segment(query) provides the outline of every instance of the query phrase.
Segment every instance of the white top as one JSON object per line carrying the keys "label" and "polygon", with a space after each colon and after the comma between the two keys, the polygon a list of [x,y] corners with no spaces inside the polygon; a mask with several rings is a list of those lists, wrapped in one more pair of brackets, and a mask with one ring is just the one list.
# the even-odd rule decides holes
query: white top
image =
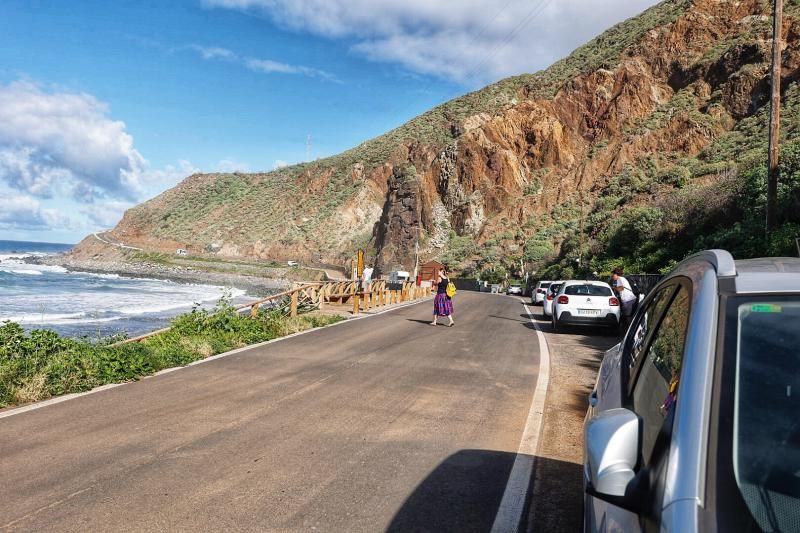
{"label": "white top", "polygon": [[621,276],[615,281],[615,287],[623,287],[623,291],[616,293],[620,295],[619,296],[622,302],[627,302],[634,301],[637,299],[628,281],[625,277]]}

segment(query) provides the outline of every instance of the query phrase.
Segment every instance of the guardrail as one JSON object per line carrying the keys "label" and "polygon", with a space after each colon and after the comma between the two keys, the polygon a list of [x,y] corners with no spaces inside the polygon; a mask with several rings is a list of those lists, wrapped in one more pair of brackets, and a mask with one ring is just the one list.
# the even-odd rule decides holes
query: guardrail
{"label": "guardrail", "polygon": [[[433,295],[434,288],[417,287],[413,282],[403,283],[400,289],[389,289],[386,280],[378,280],[369,284],[363,291],[358,281],[319,282],[308,283],[301,286],[274,294],[259,300],[235,307],[235,311],[240,313],[248,309],[251,316],[255,317],[262,306],[288,297],[289,301],[288,309],[290,317],[296,317],[301,305],[319,308],[324,304],[352,307],[352,314],[357,315],[362,311],[393,304],[411,301]],[[167,327],[112,344],[114,346],[141,341],[152,336],[169,331],[171,327]]]}

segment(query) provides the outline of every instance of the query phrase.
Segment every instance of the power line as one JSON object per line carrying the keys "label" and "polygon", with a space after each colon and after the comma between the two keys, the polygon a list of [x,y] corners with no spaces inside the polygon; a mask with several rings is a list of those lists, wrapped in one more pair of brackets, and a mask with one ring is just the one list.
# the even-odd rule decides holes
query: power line
{"label": "power line", "polygon": [[551,0],[540,0],[517,25],[514,29],[509,32],[500,42],[495,45],[479,63],[468,72],[464,80],[465,85],[472,80],[494,56],[505,48],[516,36],[526,26],[545,8],[553,1]]}

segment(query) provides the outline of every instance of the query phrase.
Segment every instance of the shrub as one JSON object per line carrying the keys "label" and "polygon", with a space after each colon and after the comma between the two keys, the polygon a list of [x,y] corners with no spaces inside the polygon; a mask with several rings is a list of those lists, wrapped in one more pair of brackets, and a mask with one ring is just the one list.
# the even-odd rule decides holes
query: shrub
{"label": "shrub", "polygon": [[0,406],[39,400],[56,395],[87,390],[102,384],[134,380],[166,368],[185,365],[194,361],[235,348],[339,321],[342,317],[307,314],[290,319],[279,311],[260,311],[256,317],[236,314],[228,297],[223,297],[212,312],[197,308],[174,319],[170,330],[136,343],[113,345],[109,342],[117,339],[104,339],[97,342],[61,337],[51,330],[34,330],[26,333],[20,325],[12,322],[5,322],[0,325]]}

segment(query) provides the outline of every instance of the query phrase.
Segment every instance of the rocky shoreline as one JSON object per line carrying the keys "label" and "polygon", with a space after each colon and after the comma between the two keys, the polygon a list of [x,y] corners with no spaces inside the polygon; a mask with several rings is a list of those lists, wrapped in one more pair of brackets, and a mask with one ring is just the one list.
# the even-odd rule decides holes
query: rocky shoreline
{"label": "rocky shoreline", "polygon": [[190,267],[157,264],[147,262],[99,261],[93,260],[77,259],[67,254],[58,254],[45,256],[30,256],[24,259],[26,263],[60,266],[70,271],[95,273],[100,274],[115,274],[126,277],[131,277],[166,280],[188,284],[203,284],[230,287],[245,290],[248,294],[258,297],[267,296],[291,287],[291,282],[283,279],[266,278],[233,273],[215,272],[201,270]]}

